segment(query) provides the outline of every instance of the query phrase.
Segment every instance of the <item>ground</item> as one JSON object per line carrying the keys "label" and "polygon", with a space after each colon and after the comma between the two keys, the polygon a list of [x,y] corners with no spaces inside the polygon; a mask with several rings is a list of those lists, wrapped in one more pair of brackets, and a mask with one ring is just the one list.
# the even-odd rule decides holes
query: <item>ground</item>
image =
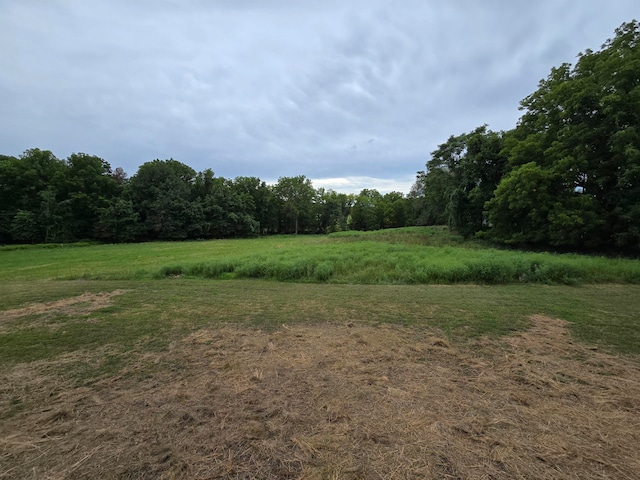
{"label": "ground", "polygon": [[[532,315],[528,329],[505,337],[451,341],[436,329],[359,323],[287,325],[268,331],[231,325],[196,330],[174,341],[165,351],[135,351],[117,372],[84,382],[64,375],[65,369],[111,358],[108,344],[94,351],[78,351],[51,359],[0,367],[0,478],[40,479],[109,478],[127,479],[176,478],[432,479],[455,478],[486,479],[635,479],[640,468],[640,364],[636,358],[610,354],[574,341],[564,320]],[[93,309],[106,305],[114,292],[1,312],[1,323],[50,309]]]}

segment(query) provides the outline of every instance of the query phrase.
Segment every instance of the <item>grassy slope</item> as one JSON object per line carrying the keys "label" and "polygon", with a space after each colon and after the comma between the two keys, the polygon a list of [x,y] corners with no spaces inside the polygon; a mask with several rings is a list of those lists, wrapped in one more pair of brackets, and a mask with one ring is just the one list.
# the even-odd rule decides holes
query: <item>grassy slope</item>
{"label": "grassy slope", "polygon": [[484,284],[533,283],[575,284],[586,283],[640,283],[640,261],[575,255],[557,255],[545,253],[532,253],[485,248],[473,243],[466,243],[441,228],[408,228],[378,232],[348,232],[326,236],[282,236],[245,240],[88,246],[84,247],[40,248],[0,251],[0,280],[71,279],[116,279],[127,280],[181,275],[204,278],[266,278],[284,281],[379,284],[480,283]]}
{"label": "grassy slope", "polygon": [[[583,340],[626,353],[640,352],[640,285],[621,284],[549,285],[517,282],[505,285],[397,285],[393,283],[410,283],[401,273],[418,265],[437,264],[440,271],[454,270],[484,257],[499,264],[520,261],[571,263],[574,272],[593,268],[601,280],[628,279],[638,268],[638,261],[487,250],[473,244],[466,244],[438,229],[404,229],[391,232],[363,234],[346,234],[329,237],[275,237],[251,240],[90,246],[79,248],[35,248],[0,251],[0,312],[30,304],[50,302],[83,294],[126,289],[126,293],[113,298],[111,304],[88,313],[56,309],[0,323],[0,363],[12,363],[46,358],[80,349],[95,349],[109,344],[117,354],[165,347],[172,339],[195,328],[231,322],[270,328],[293,322],[383,322],[436,326],[453,337],[463,338],[485,334],[500,335],[525,326],[529,315],[544,314],[572,321],[574,334]],[[262,261],[286,272],[302,263],[332,263],[331,283],[284,283],[242,279],[213,281],[196,278],[165,278],[159,275],[165,265],[195,266],[237,261],[237,269],[222,275],[240,277],[243,268]],[[302,280],[314,281],[313,274]]]}

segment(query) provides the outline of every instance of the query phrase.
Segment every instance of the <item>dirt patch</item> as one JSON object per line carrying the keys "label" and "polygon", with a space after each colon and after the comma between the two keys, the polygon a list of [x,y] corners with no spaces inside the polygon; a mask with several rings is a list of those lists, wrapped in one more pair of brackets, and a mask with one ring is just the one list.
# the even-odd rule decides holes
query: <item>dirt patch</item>
{"label": "dirt patch", "polygon": [[404,327],[351,325],[284,326],[274,333],[231,327],[214,330],[200,330],[173,344],[168,353],[144,356],[114,378],[105,379],[89,387],[74,388],[42,373],[52,362],[14,366],[0,375],[3,408],[16,410],[0,422],[0,478],[383,478],[574,479],[637,478],[639,467],[640,364],[633,359],[614,356],[574,343],[563,321],[535,315],[528,330],[499,340],[481,339],[471,344],[455,345],[434,331]]}
{"label": "dirt patch", "polygon": [[22,308],[0,311],[0,324],[24,317],[43,315],[57,315],[61,314],[72,315],[86,315],[94,311],[110,305],[113,297],[126,293],[127,290],[118,289],[110,292],[92,293],[85,293],[78,296],[72,297],[51,302],[39,303],[33,304]]}

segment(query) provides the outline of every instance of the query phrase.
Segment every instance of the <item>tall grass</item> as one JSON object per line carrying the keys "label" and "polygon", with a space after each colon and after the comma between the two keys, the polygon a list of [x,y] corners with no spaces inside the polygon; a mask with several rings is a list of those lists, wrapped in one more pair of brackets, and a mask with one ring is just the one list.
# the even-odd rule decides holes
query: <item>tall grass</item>
{"label": "tall grass", "polygon": [[640,283],[640,261],[573,254],[554,254],[495,249],[476,242],[467,242],[442,227],[413,227],[375,232],[344,232],[327,236],[282,236],[244,240],[239,240],[87,246],[83,248],[0,250],[0,279],[117,279],[124,280],[181,276],[212,279],[253,278],[292,282],[361,284],[454,284],[459,283],[492,284],[533,283],[572,285],[590,283]]}
{"label": "tall grass", "polygon": [[333,235],[320,242],[299,241],[268,252],[253,252],[205,262],[176,264],[164,266],[157,272],[157,276],[183,275],[189,277],[218,278],[260,278],[283,281],[320,282],[366,284],[444,284],[465,283],[492,284],[527,283],[562,284],[571,285],[585,283],[640,283],[640,261],[571,254],[561,254],[526,252],[488,248],[475,243],[466,243],[444,229],[414,228],[378,232],[346,232]]}
{"label": "tall grass", "polygon": [[179,275],[208,278],[262,278],[283,281],[294,281],[370,284],[431,284],[471,283],[488,284],[528,283],[563,284],[598,283],[640,283],[640,265],[637,261],[540,253],[522,253],[509,251],[407,246],[387,246],[379,243],[366,241],[355,244],[308,246],[303,252],[298,248],[287,249],[267,255],[248,255],[191,264],[186,263],[163,266],[157,276],[174,276]]}

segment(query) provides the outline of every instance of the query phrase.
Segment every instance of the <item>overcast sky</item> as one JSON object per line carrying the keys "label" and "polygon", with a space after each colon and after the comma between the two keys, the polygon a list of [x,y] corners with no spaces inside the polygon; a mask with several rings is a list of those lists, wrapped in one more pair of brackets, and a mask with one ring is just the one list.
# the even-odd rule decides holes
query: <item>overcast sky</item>
{"label": "overcast sky", "polygon": [[200,171],[210,167],[218,177],[255,176],[272,183],[282,176],[306,175],[316,186],[357,193],[362,188],[407,192],[434,149],[451,135],[467,132],[485,123],[493,130],[513,129],[520,115],[518,102],[536,89],[538,81],[563,62],[575,63],[577,53],[589,48],[597,50],[619,25],[640,16],[638,0],[180,0],[0,0],[0,154],[18,155],[30,148],[50,149],[60,159],[78,151],[99,156],[133,176],[142,163],[156,159],[174,158]]}

